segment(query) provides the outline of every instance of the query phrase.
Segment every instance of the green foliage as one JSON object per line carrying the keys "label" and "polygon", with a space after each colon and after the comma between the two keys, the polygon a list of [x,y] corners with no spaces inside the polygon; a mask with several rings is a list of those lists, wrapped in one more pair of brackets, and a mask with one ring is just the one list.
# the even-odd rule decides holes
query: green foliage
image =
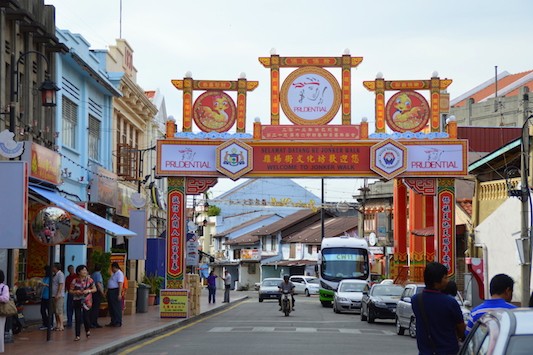
{"label": "green foliage", "polygon": [[215,205],[210,205],[208,208],[207,215],[210,216],[216,216],[220,215],[221,209],[221,208]]}
{"label": "green foliage", "polygon": [[155,274],[148,274],[143,277],[143,281],[142,282],[150,287],[150,289],[149,293],[158,295],[160,290],[163,285],[164,281],[164,278]]}
{"label": "green foliage", "polygon": [[103,278],[103,282],[104,288],[107,284],[107,282],[111,275],[110,273],[111,261],[111,253],[105,252],[101,252],[97,250],[93,250],[91,254],[92,269],[97,264],[101,266],[101,273]]}

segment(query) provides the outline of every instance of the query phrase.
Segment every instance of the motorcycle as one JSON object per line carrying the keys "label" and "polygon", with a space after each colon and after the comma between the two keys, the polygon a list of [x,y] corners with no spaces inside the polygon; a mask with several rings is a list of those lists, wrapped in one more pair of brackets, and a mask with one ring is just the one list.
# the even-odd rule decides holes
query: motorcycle
{"label": "motorcycle", "polygon": [[281,305],[281,311],[285,316],[289,316],[292,310],[292,299],[290,291],[285,290],[282,294]]}
{"label": "motorcycle", "polygon": [[18,288],[16,292],[16,300],[15,302],[17,310],[17,314],[13,315],[11,321],[13,334],[17,334],[21,332],[26,326],[25,318],[23,312],[24,308],[24,304],[28,301],[28,296],[26,288]]}

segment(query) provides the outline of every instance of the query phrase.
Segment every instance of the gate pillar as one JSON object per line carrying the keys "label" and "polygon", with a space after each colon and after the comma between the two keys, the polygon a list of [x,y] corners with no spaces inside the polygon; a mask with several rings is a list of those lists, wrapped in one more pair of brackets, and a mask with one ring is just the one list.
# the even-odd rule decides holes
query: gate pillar
{"label": "gate pillar", "polygon": [[394,224],[393,232],[394,240],[394,258],[391,273],[391,278],[397,278],[402,266],[407,266],[408,259],[407,254],[408,239],[407,238],[407,206],[408,202],[407,197],[407,187],[403,184],[401,179],[394,179],[393,200]]}

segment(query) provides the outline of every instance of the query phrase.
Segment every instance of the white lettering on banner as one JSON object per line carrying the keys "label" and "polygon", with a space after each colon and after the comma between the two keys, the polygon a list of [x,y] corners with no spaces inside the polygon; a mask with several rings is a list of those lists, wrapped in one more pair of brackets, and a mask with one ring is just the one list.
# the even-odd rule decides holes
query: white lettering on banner
{"label": "white lettering on banner", "polygon": [[216,145],[179,145],[165,144],[161,146],[161,151],[159,164],[162,171],[194,171],[211,172],[216,171]]}
{"label": "white lettering on banner", "polygon": [[196,161],[192,162],[186,161],[165,161],[165,168],[190,168],[203,169],[207,169],[211,168],[210,162],[202,161]]}
{"label": "white lettering on banner", "polygon": [[325,107],[321,106],[297,106],[292,108],[294,112],[322,112],[327,113],[328,111],[329,110]]}
{"label": "white lettering on banner", "polygon": [[406,145],[408,150],[407,157],[407,172],[425,171],[430,172],[434,172],[445,171],[450,172],[459,171],[463,171],[465,162],[463,156],[463,145],[450,144],[452,145]]}

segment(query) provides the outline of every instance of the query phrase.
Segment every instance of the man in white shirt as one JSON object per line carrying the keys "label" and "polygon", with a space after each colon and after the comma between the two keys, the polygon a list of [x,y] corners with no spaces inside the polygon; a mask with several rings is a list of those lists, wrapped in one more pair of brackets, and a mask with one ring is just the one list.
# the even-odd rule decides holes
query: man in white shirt
{"label": "man in white shirt", "polygon": [[52,270],[54,275],[52,279],[52,286],[51,290],[52,292],[51,296],[53,301],[53,310],[55,314],[56,322],[56,326],[55,330],[63,331],[64,329],[63,316],[64,312],[63,310],[64,306],[65,278],[65,274],[61,271],[62,265],[59,263],[54,263]]}
{"label": "man in white shirt", "polygon": [[224,280],[225,293],[224,291],[224,299],[223,303],[229,303],[230,301],[230,293],[232,278],[230,273],[226,270],[224,273],[224,277],[221,278]]}
{"label": "man in white shirt", "polygon": [[111,276],[108,281],[107,288],[107,296],[110,318],[111,316],[111,322],[105,326],[112,327],[122,327],[122,308],[121,304],[122,298],[122,291],[124,280],[124,275],[117,262],[113,262],[111,266],[113,274]]}

